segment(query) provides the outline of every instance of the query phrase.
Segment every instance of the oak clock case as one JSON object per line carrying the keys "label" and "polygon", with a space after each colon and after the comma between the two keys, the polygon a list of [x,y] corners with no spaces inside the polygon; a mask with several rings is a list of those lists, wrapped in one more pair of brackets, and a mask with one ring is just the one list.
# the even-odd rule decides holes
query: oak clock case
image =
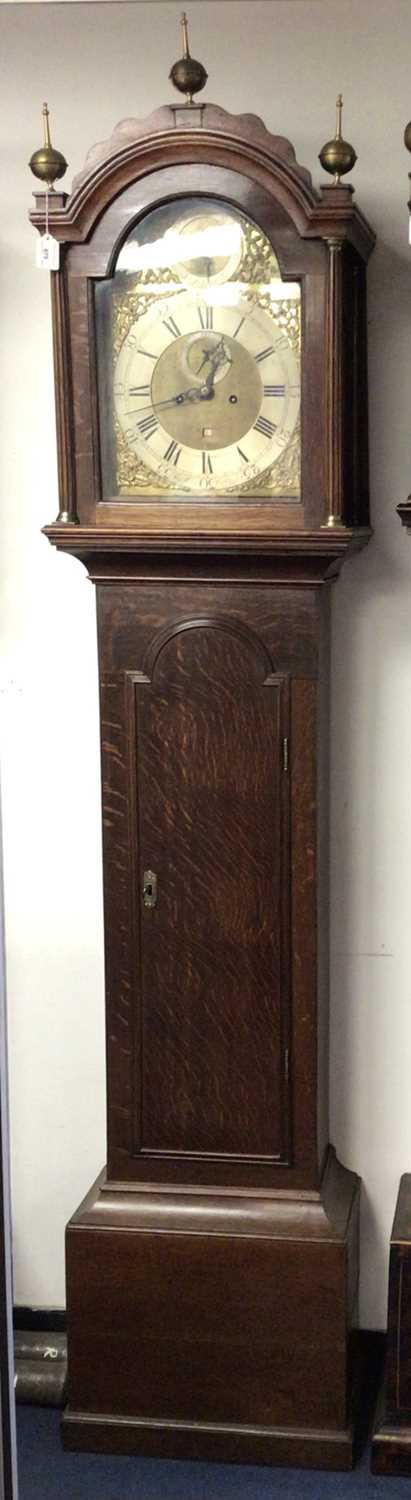
{"label": "oak clock case", "polygon": [[[107,1165],[67,1227],[68,1402],[62,1433],[66,1447],[344,1468],[353,1461],[353,1344],[357,1298],[359,1179],[338,1162],[328,1142],[327,1017],[327,852],[328,582],[369,535],[367,449],[365,266],[374,238],[346,187],[315,189],[288,141],[268,133],[260,120],[207,106],[162,109],[147,122],[127,121],[92,152],[69,197],[56,193],[48,221],[63,250],[61,268],[52,281],[61,513],[45,531],[52,544],[82,560],[96,586],[101,710],[107,1041]],[[44,196],[38,194],[32,221],[44,227]]]}

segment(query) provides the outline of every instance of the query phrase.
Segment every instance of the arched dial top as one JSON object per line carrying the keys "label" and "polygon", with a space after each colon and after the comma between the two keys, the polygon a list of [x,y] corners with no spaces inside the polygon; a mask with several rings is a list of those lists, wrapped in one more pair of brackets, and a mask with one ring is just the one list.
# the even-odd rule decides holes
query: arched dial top
{"label": "arched dial top", "polygon": [[247,216],[225,201],[200,196],[175,199],[152,211],[131,230],[121,248],[112,277],[96,286],[96,307],[100,421],[104,494],[137,500],[154,494],[213,497],[245,494],[296,501],[300,496],[300,283],[282,279],[278,262],[267,236]]}

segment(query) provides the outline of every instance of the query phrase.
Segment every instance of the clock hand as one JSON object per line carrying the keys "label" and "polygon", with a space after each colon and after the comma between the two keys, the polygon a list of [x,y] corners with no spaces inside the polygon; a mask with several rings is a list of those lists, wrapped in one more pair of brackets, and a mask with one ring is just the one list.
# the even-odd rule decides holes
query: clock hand
{"label": "clock hand", "polygon": [[205,363],[209,361],[221,363],[225,358],[231,365],[232,361],[225,348],[224,341],[224,335],[222,335],[219,340],[218,344],[212,349],[203,349],[203,359],[201,364],[197,373],[200,373]]}
{"label": "clock hand", "polygon": [[[203,400],[208,399],[210,394],[207,385],[198,387],[192,387],[154,404],[155,411],[171,405],[179,405],[191,400]],[[141,412],[147,412],[151,406],[151,402],[147,402],[139,408],[130,409],[125,415],[136,416]]]}
{"label": "clock hand", "polygon": [[205,384],[209,391],[210,396],[215,394],[214,389],[214,384],[217,370],[220,364],[226,361],[231,365],[232,361],[225,348],[224,339],[222,336],[214,352],[214,356],[209,356],[212,360],[211,368],[206,378]]}
{"label": "clock hand", "polygon": [[201,364],[199,368],[197,373],[199,374],[203,368],[204,364],[210,359],[210,351],[208,350],[203,350],[203,354],[204,356]]}

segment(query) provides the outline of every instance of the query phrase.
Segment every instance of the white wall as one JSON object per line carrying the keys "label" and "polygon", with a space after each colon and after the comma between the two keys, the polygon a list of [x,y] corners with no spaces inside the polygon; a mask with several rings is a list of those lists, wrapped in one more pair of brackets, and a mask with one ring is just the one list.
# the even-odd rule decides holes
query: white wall
{"label": "white wall", "polygon": [[[69,181],[90,147],[123,115],[143,114],[170,98],[169,67],[178,50],[176,0],[115,4],[1,4],[0,241],[0,485],[2,520],[2,755],[12,1102],[16,1301],[39,1305],[64,1304],[63,1227],[104,1160],[104,1046],[97,680],[93,591],[80,564],[57,555],[40,535],[41,525],[56,516],[57,496],[48,277],[34,269],[34,233],[26,220],[33,182],[25,165],[41,138],[40,105],[49,100],[54,140],[70,161]],[[411,798],[408,776],[411,723],[411,548],[394,511],[411,487],[410,394],[411,253],[407,244],[407,159],[401,136],[410,112],[411,5],[404,0],[252,0],[190,0],[192,50],[208,65],[208,97],[235,111],[256,110],[272,130],[291,136],[299,157],[319,181],[318,149],[333,132],[335,94],[345,93],[345,132],[359,153],[354,178],[359,203],[378,231],[378,246],[370,266],[370,399],[372,500],[375,538],[368,550],[346,568],[333,597],[332,1090],[332,1136],[343,1161],[363,1176],[362,1324],[382,1327],[385,1316],[388,1239],[400,1171],[411,1170],[411,956],[410,952]]]}

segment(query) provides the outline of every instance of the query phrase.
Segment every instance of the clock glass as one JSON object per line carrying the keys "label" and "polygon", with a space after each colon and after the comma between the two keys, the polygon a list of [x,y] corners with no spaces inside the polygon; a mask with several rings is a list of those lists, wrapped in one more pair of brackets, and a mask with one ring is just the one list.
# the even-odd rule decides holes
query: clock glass
{"label": "clock glass", "polygon": [[124,240],[111,279],[96,284],[97,367],[103,498],[135,501],[152,495],[191,498],[251,496],[294,502],[300,500],[300,383],[301,299],[300,284],[283,279],[270,241],[257,225],[229,204],[208,198],[179,198],[150,212]]}

